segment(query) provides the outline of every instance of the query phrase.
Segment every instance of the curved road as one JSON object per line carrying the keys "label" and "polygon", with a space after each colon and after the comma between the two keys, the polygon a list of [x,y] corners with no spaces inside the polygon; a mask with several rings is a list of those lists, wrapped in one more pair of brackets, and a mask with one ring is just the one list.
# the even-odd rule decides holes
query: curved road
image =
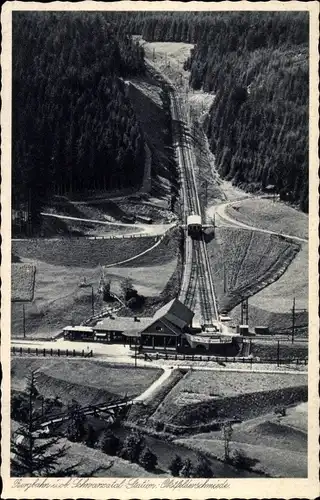
{"label": "curved road", "polygon": [[[133,229],[137,228],[141,231],[139,232],[151,236],[162,235],[168,231],[168,230],[176,225],[176,223],[166,224],[141,224],[137,223],[133,224],[118,222],[113,222],[82,218],[63,215],[54,214],[48,213],[41,213],[42,216],[46,216],[61,219],[69,220],[79,222],[93,223],[111,226],[129,227]],[[120,237],[128,237],[134,235],[138,235],[139,231],[134,233],[126,233]]]}
{"label": "curved road", "polygon": [[[243,229],[265,233],[284,237],[302,243],[308,243],[308,239],[303,238],[296,236],[265,229],[243,223],[231,217],[226,212],[226,208],[233,205],[234,201],[228,202],[211,207],[208,211],[210,217],[213,217],[214,214],[220,218],[224,222],[230,225],[238,227]],[[241,200],[236,202],[238,205],[241,201]]]}

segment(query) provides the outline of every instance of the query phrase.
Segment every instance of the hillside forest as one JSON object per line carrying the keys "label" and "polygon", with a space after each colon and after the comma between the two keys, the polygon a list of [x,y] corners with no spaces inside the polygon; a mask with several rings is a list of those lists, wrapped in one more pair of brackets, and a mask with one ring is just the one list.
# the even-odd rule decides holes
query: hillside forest
{"label": "hillside forest", "polygon": [[46,198],[53,194],[60,195],[93,190],[111,190],[141,185],[144,166],[144,138],[130,101],[126,95],[125,77],[145,73],[144,50],[124,32],[116,32],[104,16],[97,13],[27,12],[13,12],[13,114],[12,118],[13,152],[12,185],[14,209],[26,208],[32,220],[32,227],[36,228],[42,206]]}
{"label": "hillside forest", "polygon": [[190,70],[190,84],[193,89],[214,93],[215,98],[205,124],[210,147],[215,156],[217,167],[222,177],[247,190],[256,191],[273,185],[282,198],[298,204],[303,211],[308,212],[308,97],[309,93],[308,54],[308,14],[303,12],[246,12],[223,13],[213,12],[119,12],[115,13],[75,12],[13,12],[13,42],[12,177],[13,209],[27,209],[35,227],[44,202],[49,196],[87,192],[91,190],[112,190],[140,186],[143,174],[145,150],[143,132],[127,95],[125,79],[145,73],[144,50],[130,35],[138,34],[148,41],[180,41],[196,44],[184,66]]}
{"label": "hillside forest", "polygon": [[222,177],[247,190],[254,191],[273,186],[281,198],[298,204],[303,211],[308,212],[308,113],[309,79],[308,43],[309,37],[308,12],[236,12],[232,13],[206,12],[158,13],[140,12],[120,17],[131,33],[140,34],[146,41],[175,41],[195,44],[190,57],[184,66],[191,71],[190,84],[195,91],[201,89],[216,95],[206,123],[206,131],[211,149],[215,156],[218,169]]}

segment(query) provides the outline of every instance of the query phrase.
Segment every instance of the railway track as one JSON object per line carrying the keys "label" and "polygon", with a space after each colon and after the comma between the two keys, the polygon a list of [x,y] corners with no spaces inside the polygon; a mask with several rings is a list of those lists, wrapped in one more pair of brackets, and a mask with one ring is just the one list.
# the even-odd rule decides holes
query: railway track
{"label": "railway track", "polygon": [[[218,319],[218,312],[211,270],[206,247],[203,235],[199,236],[199,240],[190,238],[185,230],[185,253],[183,278],[181,290],[179,298],[191,309],[195,310],[197,289],[199,293],[201,318],[203,324],[209,324]],[[173,89],[171,93],[172,111],[172,115],[175,125],[175,130],[177,142],[177,155],[179,164],[183,197],[183,218],[186,226],[188,214],[201,214],[201,209],[193,165],[194,161],[191,138],[187,133],[187,127],[186,110],[183,110],[181,105]]]}

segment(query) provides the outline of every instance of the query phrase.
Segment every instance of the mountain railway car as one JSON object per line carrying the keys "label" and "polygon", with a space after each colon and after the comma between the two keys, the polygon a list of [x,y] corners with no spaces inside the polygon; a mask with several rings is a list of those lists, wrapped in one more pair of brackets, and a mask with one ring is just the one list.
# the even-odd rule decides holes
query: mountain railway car
{"label": "mountain railway car", "polygon": [[192,214],[187,217],[187,223],[188,235],[194,237],[198,236],[200,235],[202,231],[202,227],[201,216],[196,214]]}

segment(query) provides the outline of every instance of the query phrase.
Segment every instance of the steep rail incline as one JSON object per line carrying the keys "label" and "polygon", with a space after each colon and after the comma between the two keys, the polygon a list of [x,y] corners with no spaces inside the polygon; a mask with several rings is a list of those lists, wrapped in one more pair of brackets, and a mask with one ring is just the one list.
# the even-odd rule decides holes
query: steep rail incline
{"label": "steep rail incline", "polygon": [[175,141],[178,163],[180,168],[183,199],[183,219],[185,226],[185,253],[183,279],[179,299],[192,309],[195,308],[197,287],[198,285],[202,323],[209,324],[214,320],[218,320],[218,312],[211,270],[205,242],[202,235],[198,240],[192,239],[188,236],[186,227],[188,215],[192,213],[201,214],[201,210],[196,181],[193,167],[194,159],[192,152],[192,139],[190,133],[188,133],[187,116],[186,110],[183,109],[176,94],[174,89],[171,89],[172,117],[174,124]]}

